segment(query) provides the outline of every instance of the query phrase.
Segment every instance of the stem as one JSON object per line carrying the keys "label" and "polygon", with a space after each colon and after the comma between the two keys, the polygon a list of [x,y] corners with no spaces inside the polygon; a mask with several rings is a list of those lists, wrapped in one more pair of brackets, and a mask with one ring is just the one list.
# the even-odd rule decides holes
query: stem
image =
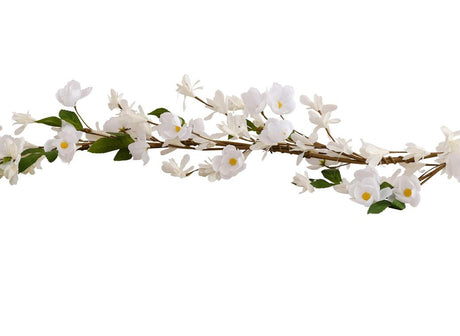
{"label": "stem", "polygon": [[87,128],[91,130],[92,128],[87,124],[79,113],[77,109],[77,107],[75,104],[74,108],[76,113],[80,119],[84,124]]}

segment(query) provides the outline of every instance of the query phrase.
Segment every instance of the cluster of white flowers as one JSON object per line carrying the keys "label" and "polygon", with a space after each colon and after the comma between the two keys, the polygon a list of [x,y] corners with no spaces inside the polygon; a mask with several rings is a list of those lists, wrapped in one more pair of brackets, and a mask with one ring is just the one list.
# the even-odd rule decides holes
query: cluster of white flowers
{"label": "cluster of white flowers", "polygon": [[[186,109],[186,98],[191,98],[212,111],[208,116],[184,119],[181,115],[162,107],[146,114],[142,107],[128,102],[122,94],[112,89],[108,98],[108,108],[117,112],[99,127],[99,122],[94,129],[85,122],[77,109],[77,102],[91,93],[92,87],[82,89],[79,82],[72,80],[56,92],[56,98],[65,108],[56,115],[37,120],[29,113],[13,113],[16,136],[22,133],[29,124],[44,124],[51,127],[56,134],[42,146],[36,146],[26,142],[24,138],[16,138],[9,135],[0,136],[0,178],[5,177],[12,184],[16,184],[20,173],[34,173],[45,157],[52,163],[58,156],[62,162],[70,163],[78,150],[94,153],[117,151],[114,160],[140,160],[146,165],[149,161],[149,150],[158,148],[163,156],[178,149],[221,152],[198,165],[197,169],[188,165],[191,159],[190,155],[184,155],[179,165],[173,157],[163,162],[161,169],[172,176],[184,178],[196,173],[212,181],[233,178],[245,169],[248,155],[257,150],[263,151],[263,159],[269,152],[293,154],[297,156],[297,165],[305,163],[307,169],[319,171],[322,176],[310,177],[307,171],[295,174],[292,183],[301,189],[302,193],[330,187],[339,193],[348,194],[353,201],[369,208],[368,213],[379,213],[387,208],[402,210],[406,204],[417,206],[420,201],[421,185],[438,173],[445,173],[449,178],[454,177],[460,182],[460,131],[454,132],[445,127],[441,128],[446,139],[437,145],[436,152],[431,152],[414,143],[408,143],[403,151],[390,151],[363,140],[358,152],[353,149],[350,139],[332,136],[331,125],[339,123],[340,119],[332,117],[332,113],[337,109],[336,105],[323,103],[323,98],[315,94],[312,99],[302,94],[298,100],[307,110],[309,120],[313,128],[308,136],[295,127],[286,117],[296,109],[296,97],[293,87],[274,83],[264,91],[252,87],[239,95],[226,95],[220,90],[215,91],[213,98],[201,99],[196,92],[203,89],[199,81],[191,82],[189,75],[184,75],[181,83],[177,84],[177,93],[184,97],[182,108]],[[404,170],[399,169],[390,177],[386,178],[379,175],[377,167],[388,164],[399,164]],[[340,167],[358,165],[365,167],[354,172],[354,179],[350,182],[341,176]],[[211,133],[206,131],[206,122],[216,115],[222,119],[214,124],[218,132]],[[321,141],[321,136],[328,140]]]}

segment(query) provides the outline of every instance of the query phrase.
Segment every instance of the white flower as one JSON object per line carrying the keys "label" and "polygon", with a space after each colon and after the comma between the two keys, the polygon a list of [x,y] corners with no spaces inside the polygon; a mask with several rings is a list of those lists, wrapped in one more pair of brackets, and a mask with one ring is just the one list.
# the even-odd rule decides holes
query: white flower
{"label": "white flower", "polygon": [[111,89],[111,94],[112,95],[108,96],[109,100],[108,106],[110,110],[119,109],[123,108],[122,107],[122,98],[123,94],[119,94],[113,89]]}
{"label": "white flower", "polygon": [[244,108],[246,113],[250,114],[251,116],[255,116],[262,112],[264,109],[267,103],[266,102],[266,94],[264,93],[260,93],[258,89],[254,88],[250,88],[247,92],[242,94],[241,96],[244,103]]}
{"label": "white flower", "polygon": [[176,115],[170,112],[166,112],[160,115],[160,123],[157,130],[161,137],[165,139],[174,139],[185,140],[191,138],[191,130],[188,126],[182,125],[182,120]]}
{"label": "white flower", "polygon": [[213,182],[221,179],[220,173],[213,168],[213,164],[207,161],[206,160],[204,164],[199,164],[199,176],[206,177],[207,177],[210,182]]}
{"label": "white flower", "polygon": [[316,125],[310,137],[312,140],[316,141],[318,137],[317,134],[318,130],[322,128],[329,130],[329,124],[335,124],[340,122],[340,119],[337,118],[331,119],[331,112],[328,112],[320,114],[312,110],[309,110],[309,118],[310,122]]}
{"label": "white flower", "polygon": [[369,165],[370,166],[374,167],[378,165],[384,156],[389,154],[389,151],[385,149],[381,148],[369,143],[367,143],[362,140],[361,139],[362,145],[362,146],[360,150],[361,155],[367,159],[366,161]]}
{"label": "white flower", "polygon": [[212,109],[214,112],[209,115],[204,119],[207,120],[211,119],[214,114],[214,113],[218,112],[223,114],[227,114],[228,112],[228,98],[224,95],[222,91],[218,90],[215,93],[214,99],[207,99],[207,103],[209,104],[208,108]]}
{"label": "white flower", "polygon": [[13,117],[11,118],[16,122],[12,125],[19,125],[21,126],[14,131],[15,135],[18,135],[23,132],[27,125],[35,122],[36,120],[31,116],[29,112],[25,113],[13,113]]}
{"label": "white flower", "polygon": [[202,86],[198,86],[200,81],[199,80],[197,81],[192,85],[190,78],[187,74],[185,74],[182,79],[182,83],[181,84],[177,84],[177,88],[176,91],[184,96],[183,104],[183,108],[185,111],[186,106],[185,101],[186,103],[186,97],[190,97],[194,98],[196,96],[194,91],[199,90],[204,88]]}
{"label": "white flower", "polygon": [[70,124],[63,122],[63,125],[58,133],[55,138],[47,141],[44,146],[45,151],[48,152],[55,148],[58,150],[58,154],[61,160],[64,162],[70,163],[77,149],[76,143],[79,141],[82,135],[82,132],[76,130],[74,126]]}
{"label": "white flower", "polygon": [[386,188],[380,189],[380,182],[381,180],[375,168],[371,167],[367,167],[364,169],[362,169],[355,172],[355,178],[348,187],[348,192],[352,200],[363,205],[368,206],[378,201],[388,198],[392,193],[391,188]]}
{"label": "white flower", "polygon": [[337,192],[344,194],[348,194],[348,190],[350,183],[346,178],[343,178],[341,183],[333,186],[334,190]]}
{"label": "white flower", "polygon": [[269,118],[266,122],[264,128],[260,134],[259,139],[264,143],[268,145],[275,145],[283,141],[289,137],[293,130],[293,126],[291,122],[287,120],[281,120],[273,118]]}
{"label": "white flower", "polygon": [[247,129],[247,125],[246,118],[241,115],[236,115],[229,113],[227,116],[227,123],[223,123],[216,125],[224,134],[222,135],[229,135],[235,138],[244,137],[250,138],[250,135]]}
{"label": "white flower", "polygon": [[220,176],[224,179],[228,179],[236,175],[243,170],[246,166],[242,152],[238,150],[232,145],[227,145],[222,151],[222,155],[217,156],[212,159],[212,166],[215,172],[219,172]]}
{"label": "white flower", "polygon": [[3,163],[0,163],[0,178],[4,177],[10,181],[8,182],[12,185],[16,184],[18,180],[18,165],[21,158],[21,154],[24,149],[25,142],[24,138],[14,138],[9,135],[5,135],[0,138],[0,161]]}
{"label": "white flower", "polygon": [[295,108],[296,104],[294,98],[294,91],[293,87],[289,86],[282,86],[278,83],[274,83],[266,95],[267,103],[275,114],[281,115],[286,114],[292,112]]}
{"label": "white flower", "polygon": [[347,144],[352,141],[351,140],[351,139],[347,141],[344,139],[339,137],[335,139],[335,142],[332,141],[327,144],[327,148],[335,152],[337,152],[341,154],[344,153],[350,155],[354,152],[353,151],[352,148]]}
{"label": "white flower", "polygon": [[127,132],[133,139],[140,138],[149,138],[152,134],[152,128],[149,123],[148,119],[143,110],[141,106],[139,106],[139,113],[131,108],[126,109],[122,109],[119,114],[115,117],[113,117],[106,121],[103,126],[103,130],[106,132]]}
{"label": "white flower", "polygon": [[234,96],[227,96],[227,102],[228,110],[230,111],[243,110],[245,106],[243,101],[242,100],[242,99],[237,96],[233,95]]}
{"label": "white flower", "polygon": [[415,162],[424,159],[424,157],[430,154],[431,153],[427,151],[423,148],[413,143],[407,143],[406,145],[406,149],[407,155],[402,158],[406,160],[413,158]]}
{"label": "white flower", "polygon": [[297,186],[302,188],[302,191],[299,193],[303,193],[307,191],[312,192],[314,191],[314,187],[311,185],[309,177],[307,172],[305,172],[304,175],[297,173],[296,174],[293,179],[292,183]]}
{"label": "white flower", "polygon": [[166,173],[168,173],[176,177],[184,178],[192,171],[194,167],[192,166],[186,169],[185,168],[190,159],[190,157],[188,154],[183,157],[181,161],[180,166],[179,167],[174,159],[170,159],[169,161],[164,161],[162,165],[162,170]]}
{"label": "white flower", "polygon": [[324,105],[323,106],[322,97],[315,94],[314,96],[314,100],[312,102],[308,96],[304,95],[300,96],[300,101],[302,104],[307,106],[308,108],[313,110],[321,114],[324,113],[331,112],[337,109],[337,107],[338,106],[330,104]]}
{"label": "white flower", "polygon": [[150,146],[149,145],[146,141],[145,139],[140,139],[128,145],[128,149],[132,156],[134,160],[142,160],[145,166],[148,163],[149,159],[148,150]]}
{"label": "white flower", "polygon": [[307,158],[306,160],[309,164],[308,168],[312,170],[314,170],[321,169],[325,167],[329,167],[333,165],[339,163],[336,161],[328,160],[316,158]]}
{"label": "white flower", "polygon": [[444,153],[439,156],[437,161],[440,163],[445,163],[446,167],[444,172],[448,174],[448,178],[455,177],[460,183],[460,131],[453,132],[446,127],[442,127],[442,130],[446,138],[444,142],[440,143],[437,147],[437,150]]}
{"label": "white flower", "polygon": [[79,82],[72,80],[67,83],[65,87],[57,91],[56,97],[59,102],[65,106],[70,107],[74,107],[79,99],[83,98],[90,94],[92,88],[90,87],[86,88],[82,90]]}
{"label": "white flower", "polygon": [[418,206],[420,199],[420,190],[421,188],[419,179],[414,175],[407,175],[405,174],[396,178],[393,185],[394,187],[393,191],[396,199],[404,203],[408,203],[412,206]]}
{"label": "white flower", "polygon": [[313,142],[308,138],[295,132],[291,134],[291,139],[295,142],[295,146],[291,147],[293,151],[299,151],[300,153],[297,158],[296,164],[299,165],[301,162],[306,152],[314,149],[314,142]]}

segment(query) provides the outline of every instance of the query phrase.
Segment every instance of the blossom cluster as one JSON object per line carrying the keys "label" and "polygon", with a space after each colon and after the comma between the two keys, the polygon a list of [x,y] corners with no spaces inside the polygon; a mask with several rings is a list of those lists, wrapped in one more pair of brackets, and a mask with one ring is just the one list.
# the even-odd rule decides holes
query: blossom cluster
{"label": "blossom cluster", "polygon": [[[189,154],[184,155],[178,164],[174,158],[164,161],[161,167],[164,172],[174,177],[185,178],[195,173],[212,181],[232,179],[246,168],[248,155],[255,151],[263,151],[263,158],[270,153],[297,155],[297,165],[305,165],[304,174],[296,173],[291,182],[301,189],[301,193],[328,188],[342,194],[347,194],[351,200],[366,207],[369,213],[379,213],[388,208],[402,210],[408,205],[417,206],[420,201],[421,186],[438,173],[446,173],[448,178],[455,177],[460,183],[460,131],[454,132],[445,127],[441,128],[445,138],[440,142],[435,151],[429,151],[413,143],[408,143],[404,150],[392,151],[362,140],[359,150],[353,149],[352,140],[332,135],[331,126],[341,121],[333,115],[338,106],[323,103],[323,98],[315,94],[311,99],[306,95],[297,96],[292,86],[273,83],[265,92],[253,87],[238,95],[226,95],[220,90],[215,91],[213,98],[202,99],[196,93],[203,88],[198,80],[193,83],[186,74],[175,90],[183,97],[182,111],[187,110],[186,99],[192,99],[210,112],[205,116],[185,119],[181,114],[162,107],[146,113],[142,107],[128,102],[123,95],[112,89],[108,98],[108,108],[115,113],[100,126],[90,127],[77,109],[77,102],[91,94],[92,87],[83,88],[74,79],[56,92],[56,98],[64,107],[55,115],[36,119],[29,113],[14,113],[12,118],[16,126],[15,135],[0,135],[0,178],[4,177],[12,184],[17,184],[19,174],[34,174],[36,169],[40,169],[44,159],[53,163],[57,158],[69,164],[74,158],[77,151],[86,151],[90,153],[102,153],[115,152],[114,161],[139,160],[145,165],[149,162],[151,149],[160,149],[161,155],[168,155],[177,150],[212,151],[218,153],[194,166],[188,166],[191,159]],[[43,146],[33,145],[19,135],[31,124],[48,125],[53,133]],[[308,134],[294,126],[288,118],[298,107],[297,102],[308,115],[312,128]],[[378,167],[390,164],[400,166],[391,177],[379,176]],[[358,167],[350,181],[342,177],[343,167]],[[209,125],[214,117],[218,119],[211,131]],[[307,170],[318,171],[315,177],[310,177]]]}

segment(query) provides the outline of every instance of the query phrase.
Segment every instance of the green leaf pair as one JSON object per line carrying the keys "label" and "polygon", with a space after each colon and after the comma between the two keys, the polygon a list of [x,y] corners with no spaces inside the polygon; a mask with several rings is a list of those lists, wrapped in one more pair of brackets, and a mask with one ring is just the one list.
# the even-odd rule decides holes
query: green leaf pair
{"label": "green leaf pair", "polygon": [[322,175],[329,181],[327,181],[323,179],[310,179],[310,182],[313,187],[321,189],[323,188],[327,188],[341,183],[342,182],[342,178],[339,170],[337,169],[325,169],[321,171]]}
{"label": "green leaf pair", "polygon": [[129,151],[128,145],[134,142],[130,135],[126,133],[108,133],[112,135],[111,137],[104,137],[97,140],[89,147],[88,152],[95,153],[105,153],[113,151],[118,149],[118,151],[114,158],[115,161],[121,161],[128,160],[132,158],[132,156]]}
{"label": "green leaf pair", "polygon": [[32,148],[24,150],[21,154],[21,159],[18,165],[18,173],[22,173],[35,163],[44,155],[49,162],[54,162],[58,156],[58,151],[55,149],[49,152],[45,152],[44,148]]}
{"label": "green leaf pair", "polygon": [[49,117],[45,118],[35,121],[37,123],[39,123],[54,127],[62,127],[62,121],[65,121],[74,126],[77,131],[81,131],[83,130],[83,126],[79,118],[76,113],[68,110],[60,110],[59,114],[59,118],[54,116]]}
{"label": "green leaf pair", "polygon": [[[382,212],[388,208],[391,208],[397,210],[404,210],[406,206],[405,205],[404,203],[396,199],[392,201],[386,200],[382,200],[374,203],[370,206],[367,213],[370,214],[378,214]],[[384,182],[380,184],[380,189],[388,188],[392,189],[394,188],[391,184],[387,182]]]}

